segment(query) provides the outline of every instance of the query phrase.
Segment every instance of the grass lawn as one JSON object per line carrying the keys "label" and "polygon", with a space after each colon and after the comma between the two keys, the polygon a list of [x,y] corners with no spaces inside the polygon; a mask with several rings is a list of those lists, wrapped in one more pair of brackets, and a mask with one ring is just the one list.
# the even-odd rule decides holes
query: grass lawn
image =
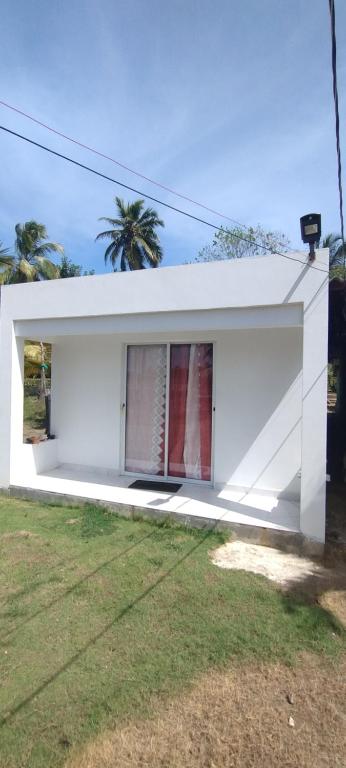
{"label": "grass lawn", "polygon": [[291,665],[304,650],[335,658],[346,649],[345,633],[332,616],[316,604],[280,592],[265,579],[248,573],[220,570],[209,562],[208,551],[222,543],[221,535],[137,521],[128,521],[94,507],[59,507],[0,497],[0,768],[51,768],[65,764],[71,747],[79,746],[128,718],[146,717],[160,698],[166,701],[193,683],[200,674],[237,662],[259,663],[269,660]]}

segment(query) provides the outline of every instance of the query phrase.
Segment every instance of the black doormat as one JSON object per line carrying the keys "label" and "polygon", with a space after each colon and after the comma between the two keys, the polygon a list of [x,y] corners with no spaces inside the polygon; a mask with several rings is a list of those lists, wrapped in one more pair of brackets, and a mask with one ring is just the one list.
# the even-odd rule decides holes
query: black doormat
{"label": "black doormat", "polygon": [[176,493],[182,486],[182,484],[170,482],[151,481],[141,480],[136,480],[128,487],[136,489],[158,491],[170,493]]}

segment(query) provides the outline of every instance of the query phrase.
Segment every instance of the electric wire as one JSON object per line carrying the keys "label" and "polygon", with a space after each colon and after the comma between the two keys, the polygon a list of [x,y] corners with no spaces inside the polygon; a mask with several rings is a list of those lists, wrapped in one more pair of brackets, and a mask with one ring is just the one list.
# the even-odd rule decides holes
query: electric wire
{"label": "electric wire", "polygon": [[341,234],[343,249],[344,268],[345,268],[346,256],[346,251],[344,231],[343,204],[342,173],[340,137],[339,99],[338,94],[336,52],[336,31],[335,8],[334,0],[329,0],[329,5],[331,25],[332,60],[333,91],[335,112],[335,123],[336,143],[337,157],[338,179],[339,203]]}
{"label": "electric wire", "polygon": [[[5,126],[0,125],[1,130],[11,135],[66,161],[91,173],[99,177],[116,184],[149,200],[205,225],[217,231],[224,232],[223,228],[197,216],[181,209],[130,186],[80,162],[46,146]],[[272,249],[248,238],[232,233],[235,238],[248,243],[252,246],[256,246],[274,255],[280,256],[302,264],[305,266],[307,262],[301,260],[286,253],[279,252]],[[311,264],[309,268],[329,274],[328,270],[322,269]]]}
{"label": "electric wire", "polygon": [[119,167],[125,170],[175,196],[202,208],[207,211],[227,220],[243,229],[247,228],[245,225],[218,211],[213,209],[202,203],[193,199],[186,195],[153,179],[106,154],[82,142],[63,133],[49,125],[39,120],[28,113],[0,99],[0,105],[5,107],[21,115],[58,136],[82,148],[115,164]]}
{"label": "electric wire", "polygon": [[[41,127],[62,138],[117,165],[117,166],[138,177],[162,189],[179,198],[191,203],[236,225],[245,230],[247,229],[247,225],[243,224],[227,215],[216,210],[170,187],[159,182],[132,168],[110,156],[66,134],[39,120],[32,115],[5,101],[0,99],[0,105],[30,120]],[[279,245],[285,247],[284,243],[280,242]]]}

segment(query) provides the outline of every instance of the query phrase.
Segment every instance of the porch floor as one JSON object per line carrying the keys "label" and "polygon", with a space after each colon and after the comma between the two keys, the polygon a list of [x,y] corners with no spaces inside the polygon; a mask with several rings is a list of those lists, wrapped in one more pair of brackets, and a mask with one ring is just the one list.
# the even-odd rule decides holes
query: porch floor
{"label": "porch floor", "polygon": [[53,469],[31,477],[22,482],[16,482],[15,486],[46,492],[136,507],[153,509],[161,512],[180,514],[185,518],[189,517],[204,518],[208,521],[219,521],[294,533],[299,532],[299,503],[280,498],[276,496],[254,491],[247,493],[225,486],[221,489],[185,483],[177,493],[172,494],[154,491],[128,488],[135,478],[97,469],[83,468],[65,464]]}

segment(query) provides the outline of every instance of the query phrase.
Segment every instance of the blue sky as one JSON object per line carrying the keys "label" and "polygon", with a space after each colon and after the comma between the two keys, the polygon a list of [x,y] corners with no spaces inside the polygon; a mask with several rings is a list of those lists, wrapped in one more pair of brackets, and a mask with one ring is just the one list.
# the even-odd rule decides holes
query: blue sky
{"label": "blue sky", "polygon": [[[331,78],[328,0],[163,0],[51,0],[2,0],[0,98],[157,180],[180,191],[245,224],[261,223],[265,228],[286,232],[294,247],[300,247],[299,216],[310,211],[322,212],[323,232],[339,230],[334,121]],[[101,227],[97,217],[112,215],[114,194],[131,198],[116,187],[0,132],[0,240],[11,246],[15,222],[34,218],[47,225],[50,238],[63,243],[69,257],[88,268],[104,271],[104,244],[93,241]],[[185,203],[105,161],[60,139],[0,106],[1,123],[144,191],[221,225],[223,220]],[[162,236],[166,264],[179,264],[194,257],[213,235],[207,227],[156,206],[166,223]],[[336,0],[339,90],[344,161],[346,167],[345,127],[346,123],[346,2]]]}

